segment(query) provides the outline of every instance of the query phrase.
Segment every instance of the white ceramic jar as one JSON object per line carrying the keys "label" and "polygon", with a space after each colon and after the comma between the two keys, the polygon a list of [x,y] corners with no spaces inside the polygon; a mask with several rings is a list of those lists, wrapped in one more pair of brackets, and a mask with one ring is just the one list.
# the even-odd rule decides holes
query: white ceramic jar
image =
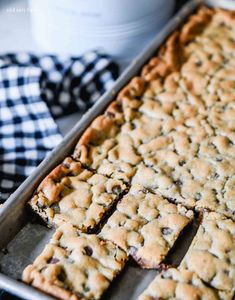
{"label": "white ceramic jar", "polygon": [[46,51],[64,53],[74,55],[78,55],[87,50],[94,49],[100,49],[120,60],[129,60],[136,56],[149,42],[153,37],[159,31],[169,18],[172,13],[174,4],[174,0],[30,0],[33,35],[38,44]]}

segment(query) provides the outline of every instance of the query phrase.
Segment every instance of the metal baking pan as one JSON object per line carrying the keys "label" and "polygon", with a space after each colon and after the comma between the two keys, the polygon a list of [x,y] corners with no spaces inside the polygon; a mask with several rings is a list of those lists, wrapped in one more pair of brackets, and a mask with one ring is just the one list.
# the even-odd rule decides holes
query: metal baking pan
{"label": "metal baking pan", "polygon": [[[39,291],[24,284],[20,280],[23,269],[34,260],[37,255],[41,252],[45,245],[52,235],[54,229],[49,229],[35,221],[34,217],[27,210],[25,205],[42,179],[58,164],[70,153],[81,135],[95,117],[102,113],[107,106],[114,98],[117,93],[133,76],[137,75],[141,68],[156,52],[159,47],[170,34],[202,3],[215,7],[220,6],[229,9],[235,10],[235,5],[234,1],[228,0],[192,0],[182,8],[179,12],[164,28],[157,36],[150,45],[130,66],[117,81],[113,89],[100,98],[98,102],[89,110],[71,131],[63,140],[26,180],[8,200],[0,211],[0,287],[16,295],[29,300],[48,300],[53,298]],[[111,286],[103,298],[114,300],[120,299],[125,300],[134,300],[143,291],[156,275],[157,270],[143,270],[136,266],[133,262],[129,262],[124,270]],[[169,255],[166,262],[178,265],[188,248],[197,229],[197,224],[193,223],[183,238],[179,238],[174,248]]]}

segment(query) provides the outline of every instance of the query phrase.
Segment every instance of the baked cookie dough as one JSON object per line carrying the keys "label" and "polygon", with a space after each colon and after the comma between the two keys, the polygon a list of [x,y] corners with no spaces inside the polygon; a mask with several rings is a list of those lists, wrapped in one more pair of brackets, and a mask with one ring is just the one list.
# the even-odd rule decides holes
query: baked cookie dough
{"label": "baked cookie dough", "polygon": [[184,208],[183,206],[170,203],[165,199],[158,195],[154,195],[146,189],[139,186],[132,186],[132,187],[128,194],[118,203],[117,208],[100,232],[100,236],[115,243],[121,248],[126,251],[128,255],[132,256],[137,263],[143,268],[151,269],[158,268],[165,258],[184,228],[193,220],[193,212]]}
{"label": "baked cookie dough", "polygon": [[204,284],[202,280],[194,273],[187,270],[178,270],[172,268],[162,272],[154,279],[143,293],[139,296],[138,300],[153,300],[157,299],[178,300],[193,300],[197,299],[206,300],[232,300],[232,295],[228,292],[222,292],[214,289]]}
{"label": "baked cookie dough", "polygon": [[235,222],[218,213],[210,212],[212,213],[204,213],[202,222],[194,239],[186,255],[181,263],[180,268],[190,270],[196,273],[206,284],[219,290],[230,292],[234,295],[235,293]]}
{"label": "baked cookie dough", "polygon": [[97,235],[89,235],[78,233],[76,228],[69,224],[65,224],[56,231],[51,240],[46,246],[42,253],[37,257],[33,263],[25,268],[22,278],[24,282],[33,286],[50,295],[63,300],[89,300],[100,299],[101,296],[108,287],[112,281],[124,267],[127,260],[127,256],[124,251],[120,249],[111,242],[102,240]]}
{"label": "baked cookie dough", "polygon": [[127,187],[123,181],[118,179],[114,179],[94,172],[81,165],[81,163],[76,161],[69,157],[68,157],[45,178],[38,188],[36,193],[30,201],[29,203],[34,211],[50,226],[59,226],[64,223],[69,223],[75,226],[83,232],[90,232],[96,229],[99,224],[113,206],[121,197]]}

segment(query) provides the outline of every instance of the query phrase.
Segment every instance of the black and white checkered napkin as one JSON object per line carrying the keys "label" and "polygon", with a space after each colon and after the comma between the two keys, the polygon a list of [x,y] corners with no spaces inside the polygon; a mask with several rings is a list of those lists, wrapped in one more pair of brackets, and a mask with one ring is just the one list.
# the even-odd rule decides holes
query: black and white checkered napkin
{"label": "black and white checkered napkin", "polygon": [[54,119],[74,112],[80,110],[85,110],[93,104],[105,90],[109,89],[118,75],[118,66],[107,56],[98,52],[89,52],[80,57],[62,57],[45,55],[39,56],[24,53],[16,54],[0,55],[0,203],[5,201],[9,196],[19,185],[33,170],[47,154],[52,149],[60,142],[62,138]]}

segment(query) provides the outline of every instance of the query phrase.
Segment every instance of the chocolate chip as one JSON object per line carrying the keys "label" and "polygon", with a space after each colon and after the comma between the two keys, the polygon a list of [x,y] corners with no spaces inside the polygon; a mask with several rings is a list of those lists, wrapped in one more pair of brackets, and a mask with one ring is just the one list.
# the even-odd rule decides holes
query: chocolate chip
{"label": "chocolate chip", "polygon": [[51,258],[48,262],[50,264],[57,264],[55,263],[59,262],[59,259],[55,258]]}
{"label": "chocolate chip", "polygon": [[132,130],[136,129],[136,124],[135,126],[134,122],[132,122],[130,123],[131,127]]}
{"label": "chocolate chip", "polygon": [[54,183],[60,183],[61,179],[61,177],[59,176],[57,176],[53,178]]}
{"label": "chocolate chip", "polygon": [[214,179],[220,178],[219,177],[219,175],[220,174],[216,173],[212,176],[213,178]]}
{"label": "chocolate chip", "polygon": [[170,235],[173,231],[171,228],[167,227],[163,227],[161,230],[162,234],[165,235]]}
{"label": "chocolate chip", "polygon": [[101,140],[101,136],[97,137],[95,140],[91,140],[89,143],[90,146],[98,146]]}
{"label": "chocolate chip", "polygon": [[93,253],[93,251],[91,247],[87,246],[84,247],[85,253],[87,256],[91,256]]}
{"label": "chocolate chip", "polygon": [[76,292],[76,295],[79,300],[82,299],[84,299],[84,295],[82,293],[78,292]]}
{"label": "chocolate chip", "polygon": [[176,184],[174,185],[181,186],[182,185],[182,181],[181,180],[177,180],[173,182]]}
{"label": "chocolate chip", "polygon": [[64,282],[65,282],[66,276],[66,274],[63,268],[61,268],[60,272],[57,277],[59,281]]}
{"label": "chocolate chip", "polygon": [[179,160],[179,165],[182,166],[187,163],[184,161],[186,160],[181,160],[180,162]]}
{"label": "chocolate chip", "polygon": [[90,288],[84,285],[83,288],[84,292],[89,292],[90,290]]}
{"label": "chocolate chip", "polygon": [[171,197],[165,197],[165,200],[166,198],[169,202],[174,203],[176,202],[176,199]]}
{"label": "chocolate chip", "polygon": [[123,110],[123,108],[121,102],[119,102],[116,104],[116,108],[118,112],[122,112]]}
{"label": "chocolate chip", "polygon": [[197,61],[196,64],[196,66],[200,67],[201,65],[202,67],[202,62],[201,61]]}
{"label": "chocolate chip", "polygon": [[143,188],[142,192],[145,194],[148,194],[148,189],[147,188]]}
{"label": "chocolate chip", "polygon": [[108,111],[105,113],[108,117],[113,118],[115,117],[115,114],[109,111]]}
{"label": "chocolate chip", "polygon": [[216,189],[212,189],[213,194],[216,195],[217,193]]}
{"label": "chocolate chip", "polygon": [[69,283],[65,282],[63,284],[63,288],[66,290],[70,290],[71,289]]}
{"label": "chocolate chip", "polygon": [[224,268],[223,273],[226,274],[228,276],[229,275],[229,271],[225,269]]}
{"label": "chocolate chip", "polygon": [[121,192],[121,187],[118,185],[117,185],[112,188],[112,192],[117,195],[119,195]]}

